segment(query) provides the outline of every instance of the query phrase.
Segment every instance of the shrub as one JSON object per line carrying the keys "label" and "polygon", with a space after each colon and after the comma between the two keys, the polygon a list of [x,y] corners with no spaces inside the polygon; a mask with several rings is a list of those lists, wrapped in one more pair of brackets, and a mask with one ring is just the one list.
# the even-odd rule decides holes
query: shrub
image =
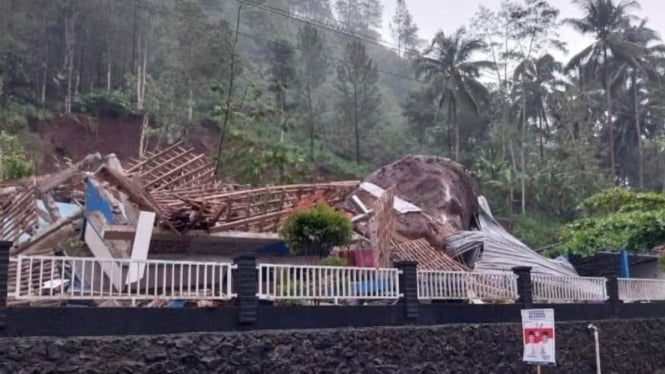
{"label": "shrub", "polygon": [[20,179],[32,175],[33,169],[32,161],[28,157],[25,152],[22,145],[16,136],[10,135],[3,131],[0,131],[0,180],[9,180]]}
{"label": "shrub", "polygon": [[125,93],[118,91],[104,92],[106,91],[98,91],[84,94],[74,99],[74,109],[79,112],[97,116],[102,114],[117,117],[134,114],[133,106],[129,98]]}
{"label": "shrub", "polygon": [[349,219],[343,214],[325,204],[318,204],[309,208],[297,209],[289,216],[280,230],[280,235],[284,238],[292,253],[299,255],[316,255],[322,257],[328,256],[333,247],[343,245],[349,244],[352,238],[352,225]]}
{"label": "shrub", "polygon": [[636,192],[624,189],[611,189],[599,193],[584,201],[581,206],[587,213],[593,215],[578,219],[562,227],[558,234],[562,242],[555,250],[559,253],[592,254],[600,250],[615,251],[626,249],[633,252],[648,251],[660,244],[665,243],[665,195],[651,192]]}

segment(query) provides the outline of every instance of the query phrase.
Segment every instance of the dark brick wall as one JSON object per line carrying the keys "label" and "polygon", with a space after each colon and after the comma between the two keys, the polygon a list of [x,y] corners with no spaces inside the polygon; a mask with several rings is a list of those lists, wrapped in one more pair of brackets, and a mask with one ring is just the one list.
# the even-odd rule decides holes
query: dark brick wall
{"label": "dark brick wall", "polygon": [[[232,333],[209,333],[132,337],[59,338],[0,338],[0,373],[40,373],[63,372],[106,373],[260,373],[279,374],[308,373],[535,373],[534,369],[521,364],[520,324],[494,324],[490,325],[453,325],[434,327],[408,327]],[[665,366],[665,319],[655,320],[620,320],[599,322],[603,373],[659,373]],[[559,323],[557,327],[557,368],[544,368],[542,373],[595,373],[593,338],[587,328],[587,323]]]}

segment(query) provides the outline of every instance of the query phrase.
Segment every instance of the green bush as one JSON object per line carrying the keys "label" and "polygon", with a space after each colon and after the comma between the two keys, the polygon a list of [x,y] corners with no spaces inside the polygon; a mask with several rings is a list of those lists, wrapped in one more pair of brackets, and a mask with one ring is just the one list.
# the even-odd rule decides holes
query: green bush
{"label": "green bush", "polygon": [[558,220],[546,216],[530,215],[520,215],[515,217],[513,228],[513,234],[530,247],[534,249],[537,249],[554,243],[556,239],[556,233],[561,224]]}
{"label": "green bush", "polygon": [[653,192],[637,192],[622,188],[614,188],[599,192],[585,200],[580,205],[580,210],[586,215],[592,215],[605,214],[617,212],[627,212],[652,210],[661,208],[665,208],[665,194]]}
{"label": "green bush", "polygon": [[557,253],[592,254],[598,251],[618,251],[624,249],[634,252],[648,251],[660,244],[665,243],[665,196],[657,193],[636,192],[624,189],[611,189],[597,194],[584,201],[581,207],[588,215],[562,227],[558,234],[562,242],[556,249]]}
{"label": "green bush", "polygon": [[76,98],[73,103],[73,109],[79,112],[97,116],[100,115],[107,115],[117,117],[134,114],[133,105],[127,95],[120,91],[113,91],[109,92],[103,91],[96,91],[90,93],[84,94]]}
{"label": "green bush", "polygon": [[0,131],[0,180],[13,180],[23,178],[32,175],[33,171],[33,164],[25,152],[23,147],[18,138],[3,131]]}
{"label": "green bush", "polygon": [[284,238],[292,253],[298,255],[314,255],[322,257],[328,256],[333,247],[349,244],[352,238],[352,225],[350,221],[346,216],[327,205],[323,204],[318,204],[313,207],[295,210],[287,219],[280,230],[280,235]]}

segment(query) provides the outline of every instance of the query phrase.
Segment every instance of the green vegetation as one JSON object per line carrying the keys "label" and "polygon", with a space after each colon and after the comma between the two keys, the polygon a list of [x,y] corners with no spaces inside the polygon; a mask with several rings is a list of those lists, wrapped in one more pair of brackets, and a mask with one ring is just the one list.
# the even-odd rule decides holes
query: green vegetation
{"label": "green vegetation", "polygon": [[561,253],[590,254],[598,250],[617,251],[624,249],[634,252],[646,252],[658,245],[665,244],[665,195],[651,192],[636,192],[624,189],[611,189],[595,195],[584,201],[581,206],[587,215],[564,226],[559,233],[561,243],[554,252]]}
{"label": "green vegetation", "polygon": [[[536,248],[552,244],[550,233],[562,223],[584,216],[563,231],[561,251],[589,252],[598,249],[647,246],[658,238],[658,199],[651,201],[651,209],[635,210],[637,202],[611,201],[604,226],[582,222],[602,216],[592,201],[576,210],[586,198],[616,185],[644,191],[665,191],[665,46],[646,21],[636,18],[637,1],[575,0],[581,14],[579,19],[562,20],[553,1],[527,0],[504,1],[492,8],[481,7],[467,25],[452,33],[438,33],[423,41],[409,9],[410,0],[395,0],[395,14],[384,15],[382,1],[334,0],[215,1],[205,0],[59,0],[0,1],[0,130],[19,140],[30,122],[54,114],[134,116],[142,119],[141,145],[197,137],[202,123],[216,127],[211,145],[220,176],[245,183],[266,184],[358,177],[407,154],[430,154],[457,159],[472,170],[495,215],[515,220],[518,235]],[[557,61],[567,44],[558,35],[563,22],[592,40],[588,46],[567,61]],[[18,148],[6,163],[4,178],[28,174],[26,153]],[[648,221],[643,234],[635,236],[627,219]],[[382,40],[380,28],[384,19],[391,19],[392,41]],[[596,228],[583,235],[570,228],[576,225]]]}
{"label": "green vegetation", "polygon": [[32,175],[33,169],[33,165],[23,149],[23,147],[16,136],[10,135],[4,131],[0,131],[0,181],[18,179]]}
{"label": "green vegetation", "polygon": [[280,234],[285,240],[292,253],[300,255],[311,255],[323,257],[328,256],[333,247],[349,244],[351,240],[353,228],[349,219],[342,213],[338,212],[333,208],[324,204],[318,204],[309,208],[299,209],[290,214],[280,230]]}
{"label": "green vegetation", "polygon": [[334,256],[330,256],[320,260],[319,265],[324,266],[337,266],[339,267],[348,266],[348,262],[345,258]]}

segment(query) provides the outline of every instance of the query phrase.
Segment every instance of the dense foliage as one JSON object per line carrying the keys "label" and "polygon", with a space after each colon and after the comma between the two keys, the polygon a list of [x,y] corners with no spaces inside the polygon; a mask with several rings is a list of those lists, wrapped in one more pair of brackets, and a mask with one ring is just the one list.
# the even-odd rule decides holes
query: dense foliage
{"label": "dense foliage", "polygon": [[[548,235],[558,224],[578,217],[577,206],[587,197],[612,186],[658,191],[665,190],[665,47],[647,22],[635,16],[639,2],[623,0],[575,0],[581,14],[579,19],[562,20],[553,2],[545,0],[506,0],[494,8],[481,7],[465,28],[436,34],[431,41],[421,40],[407,0],[395,0],[395,14],[385,15],[380,0],[61,0],[0,0],[0,129],[19,140],[28,129],[28,123],[54,113],[65,115],[76,112],[91,115],[135,116],[142,119],[141,147],[194,137],[203,122],[218,127],[214,156],[220,175],[253,184],[294,182],[305,179],[358,176],[411,152],[451,157],[471,168],[497,217],[514,219],[518,233],[534,246],[549,245]],[[567,61],[558,60],[566,48],[558,33],[563,22],[593,40],[582,51],[572,51]],[[593,246],[646,245],[650,238],[625,239],[588,243]],[[379,29],[385,19],[390,19],[391,40],[383,40]],[[648,214],[635,211],[619,211],[615,214]],[[442,30],[455,30],[451,25],[440,25]]]}
{"label": "dense foliage", "polygon": [[598,250],[617,251],[625,249],[635,252],[646,252],[659,245],[665,244],[665,194],[646,192],[636,192],[625,189],[610,189],[591,196],[580,205],[587,215],[564,226],[560,231],[561,244],[555,250],[560,253],[590,254]]}
{"label": "dense foliage", "polygon": [[328,255],[333,247],[345,245],[350,243],[352,236],[353,229],[350,220],[342,213],[338,212],[331,207],[324,204],[318,204],[312,207],[299,209],[291,213],[280,230],[280,235],[284,238],[292,253],[303,255],[314,255],[324,257]]}

